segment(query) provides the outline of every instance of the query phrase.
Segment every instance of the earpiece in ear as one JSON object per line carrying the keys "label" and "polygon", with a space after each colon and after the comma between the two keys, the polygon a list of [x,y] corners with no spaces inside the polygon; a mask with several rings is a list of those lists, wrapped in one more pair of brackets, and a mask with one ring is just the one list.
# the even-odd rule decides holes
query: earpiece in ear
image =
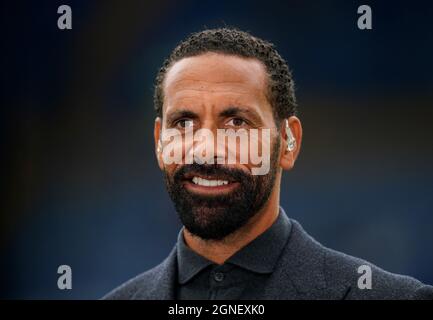
{"label": "earpiece in ear", "polygon": [[288,151],[292,151],[295,149],[296,145],[296,141],[290,128],[288,122],[288,120],[286,120],[286,125],[287,143],[287,149]]}
{"label": "earpiece in ear", "polygon": [[157,152],[160,153],[162,152],[162,147],[161,140],[158,140],[157,148]]}

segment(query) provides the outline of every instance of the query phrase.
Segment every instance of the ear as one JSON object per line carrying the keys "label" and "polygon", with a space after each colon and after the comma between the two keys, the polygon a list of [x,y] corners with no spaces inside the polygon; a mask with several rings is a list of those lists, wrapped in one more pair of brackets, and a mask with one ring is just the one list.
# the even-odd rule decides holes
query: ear
{"label": "ear", "polygon": [[[302,140],[302,128],[300,120],[296,116],[292,116],[285,120],[284,120],[280,128],[281,136],[283,143],[281,144],[280,155],[281,153],[280,161],[280,165],[284,170],[288,170],[292,169],[299,154]],[[295,144],[293,150],[288,150],[287,145],[288,147],[288,136],[286,130],[286,125],[288,124],[296,143]]]}
{"label": "ear", "polygon": [[162,120],[159,116],[155,119],[154,130],[154,134],[155,152],[156,156],[160,169],[162,170],[164,169],[164,165],[162,155],[162,151],[161,140],[159,139],[163,138],[160,136],[162,127]]}

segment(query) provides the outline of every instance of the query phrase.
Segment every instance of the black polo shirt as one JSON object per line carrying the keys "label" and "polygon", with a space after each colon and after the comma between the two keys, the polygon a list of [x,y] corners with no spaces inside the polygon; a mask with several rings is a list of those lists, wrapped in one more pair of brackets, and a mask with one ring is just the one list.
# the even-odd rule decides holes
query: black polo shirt
{"label": "black polo shirt", "polygon": [[178,277],[176,289],[177,299],[182,300],[189,300],[194,299],[198,300],[217,299],[229,300],[242,299],[259,299],[262,295],[267,280],[271,275],[290,235],[291,225],[290,221],[282,208],[280,207],[279,215],[274,223],[262,234],[237,252],[221,265],[216,264],[194,252],[185,243],[183,235],[183,228],[179,233],[177,245],[177,255]]}

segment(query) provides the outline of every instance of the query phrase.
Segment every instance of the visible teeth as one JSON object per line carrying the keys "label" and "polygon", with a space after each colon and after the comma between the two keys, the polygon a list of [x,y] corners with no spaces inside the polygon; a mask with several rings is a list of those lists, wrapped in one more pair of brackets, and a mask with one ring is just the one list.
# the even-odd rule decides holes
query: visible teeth
{"label": "visible teeth", "polygon": [[213,186],[211,187],[216,186],[217,186],[217,180],[209,180],[208,182],[208,186]]}
{"label": "visible teeth", "polygon": [[198,177],[193,177],[192,182],[195,184],[203,186],[215,187],[216,186],[227,185],[229,182],[225,180],[209,180]]}

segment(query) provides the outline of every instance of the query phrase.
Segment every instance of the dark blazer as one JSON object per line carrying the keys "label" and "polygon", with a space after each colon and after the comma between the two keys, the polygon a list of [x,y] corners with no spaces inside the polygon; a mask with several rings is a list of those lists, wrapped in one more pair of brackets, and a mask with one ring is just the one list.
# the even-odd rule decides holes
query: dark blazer
{"label": "dark blazer", "polygon": [[[433,287],[425,285],[413,278],[406,276],[389,273],[363,260],[324,247],[305,232],[299,223],[291,219],[292,227],[290,237],[273,273],[267,281],[266,289],[258,299],[330,299],[334,300],[349,299],[433,299]],[[177,279],[177,269],[176,246],[164,261],[154,268],[135,277],[106,295],[103,299],[149,299],[158,300],[175,298],[175,286]],[[359,289],[357,284],[360,275],[357,268],[362,265],[367,265],[371,267],[372,273],[372,289]]]}

